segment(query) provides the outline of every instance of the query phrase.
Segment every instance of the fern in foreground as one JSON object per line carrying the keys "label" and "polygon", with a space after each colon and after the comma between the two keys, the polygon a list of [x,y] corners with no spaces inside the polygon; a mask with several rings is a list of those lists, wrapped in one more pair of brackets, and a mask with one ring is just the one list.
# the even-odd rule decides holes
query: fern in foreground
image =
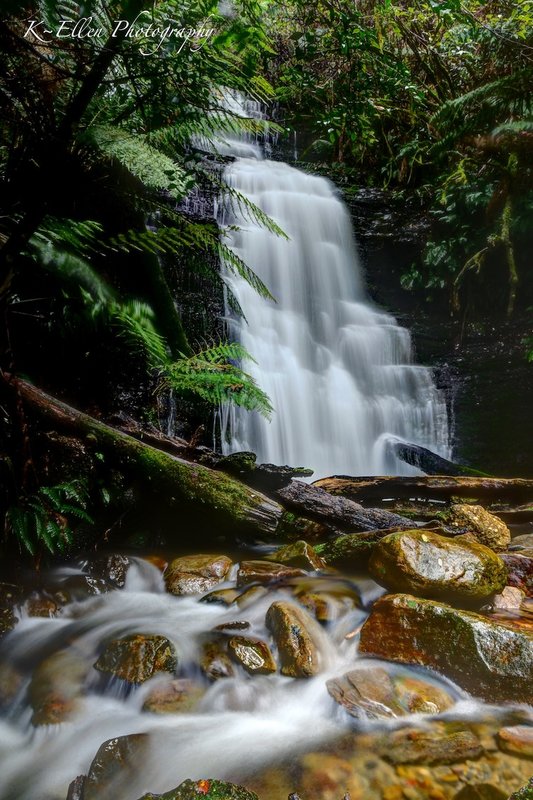
{"label": "fern in foreground", "polygon": [[17,503],[11,506],[6,513],[5,522],[6,532],[15,536],[21,547],[34,556],[40,546],[44,546],[51,554],[63,551],[74,542],[71,526],[75,521],[82,521],[93,525],[93,520],[87,511],[89,499],[86,484],[81,479],[69,482],[60,483],[50,486],[42,486],[33,494],[20,497]]}

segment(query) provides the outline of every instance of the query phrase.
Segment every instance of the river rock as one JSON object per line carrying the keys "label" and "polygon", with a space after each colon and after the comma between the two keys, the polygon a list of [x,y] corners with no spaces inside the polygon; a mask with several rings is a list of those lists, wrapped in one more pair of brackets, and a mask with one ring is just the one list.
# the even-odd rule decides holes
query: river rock
{"label": "river rock", "polygon": [[163,794],[146,794],[139,800],[201,800],[245,800],[258,800],[257,795],[241,786],[213,779],[204,779],[196,781],[187,780],[175,789]]}
{"label": "river rock", "polygon": [[231,637],[228,643],[229,652],[233,659],[243,667],[249,674],[269,674],[276,671],[277,665],[267,644],[259,639],[244,637]]}
{"label": "river rock", "polygon": [[212,680],[217,680],[223,678],[233,677],[235,673],[233,665],[226,651],[220,642],[216,641],[204,642],[201,653],[200,660],[200,666],[206,677]]}
{"label": "river rock", "polygon": [[485,783],[473,783],[465,786],[456,794],[454,796],[452,800],[508,800],[508,794],[493,784]]}
{"label": "river rock", "polygon": [[336,620],[344,614],[352,610],[355,606],[354,600],[348,596],[344,597],[335,596],[327,593],[309,592],[300,594],[297,597],[299,603],[314,616],[317,621],[327,624]]}
{"label": "river rock", "polygon": [[15,699],[24,682],[23,675],[11,664],[6,659],[0,662],[0,710],[5,707],[9,706]]}
{"label": "river rock", "polygon": [[369,562],[369,572],[376,581],[391,591],[412,593],[422,597],[445,597],[458,601],[481,601],[499,591],[506,585],[507,571],[501,559],[491,550],[483,545],[449,539],[430,531],[410,530],[391,534],[380,541],[375,547]]}
{"label": "river rock", "polygon": [[269,594],[268,590],[265,586],[253,585],[241,593],[239,595],[236,602],[240,610],[244,610],[254,605]]}
{"label": "river rock", "polygon": [[317,623],[309,614],[296,605],[286,602],[275,602],[269,608],[266,617],[266,625],[271,632],[278,648],[282,674],[294,677],[310,677],[316,675],[319,671],[319,652],[317,642],[321,633]]}
{"label": "river rock", "polygon": [[533,550],[533,533],[528,534],[524,534],[513,537],[509,547],[510,550],[516,550],[519,552],[523,550]]}
{"label": "river rock", "polygon": [[420,599],[409,595],[400,594],[383,596],[374,605],[370,615],[362,627],[359,646],[362,653],[404,663],[417,664],[430,667],[452,679],[472,694],[492,702],[533,702],[533,682],[531,678],[531,664],[533,657],[533,632],[508,622],[496,621],[476,613],[459,610],[438,602]]}
{"label": "river rock", "polygon": [[134,781],[142,771],[144,758],[149,744],[149,736],[145,734],[133,734],[104,741],[98,750],[90,766],[88,774],[84,784],[83,800],[102,800],[106,798],[112,799],[115,795],[120,796],[128,784]]}
{"label": "river rock", "polygon": [[503,553],[501,557],[507,567],[508,573],[508,583],[512,586],[516,587],[524,591],[527,597],[533,597],[533,558],[526,556],[519,552],[515,553]]}
{"label": "river rock", "polygon": [[478,737],[469,730],[449,732],[444,725],[435,724],[431,729],[402,729],[389,734],[387,743],[381,755],[388,761],[394,764],[448,764],[477,758],[482,755],[483,749]]}
{"label": "river rock", "polygon": [[173,646],[166,637],[158,635],[135,634],[110,641],[94,665],[97,670],[114,676],[134,684],[142,683],[146,681],[158,672],[168,672],[173,674],[177,667],[177,656]]}
{"label": "river rock", "polygon": [[274,553],[265,557],[266,560],[288,565],[308,570],[318,571],[324,569],[326,565],[325,561],[316,553],[314,548],[304,540],[299,540],[281,548]]}
{"label": "river rock", "polygon": [[84,795],[86,779],[86,775],[80,775],[73,780],[69,786],[67,795],[66,800],[84,800]]}
{"label": "river rock", "polygon": [[79,705],[87,672],[87,667],[83,659],[70,650],[63,650],[55,653],[47,658],[34,670],[28,691],[29,700],[33,710],[32,722],[34,726],[57,724],[64,722],[75,712]]}
{"label": "river rock", "polygon": [[384,667],[359,667],[339,678],[329,680],[326,685],[329,693],[353,717],[370,719],[393,718],[413,713],[437,714],[451,707],[454,703],[453,699],[446,691],[431,683],[411,676],[391,675]]}
{"label": "river rock", "polygon": [[498,733],[497,739],[500,749],[507,753],[523,758],[533,758],[533,727],[522,725],[508,727],[502,728]]}
{"label": "river rock", "polygon": [[225,606],[229,606],[233,604],[239,596],[239,591],[233,588],[217,589],[213,591],[201,598],[201,602],[208,603],[216,603]]}
{"label": "river rock", "polygon": [[307,574],[304,570],[283,564],[261,560],[252,560],[248,561],[242,561],[239,566],[237,577],[237,587],[243,587],[253,583],[267,584],[275,582],[280,582],[289,578],[301,576]]}
{"label": "river rock", "polygon": [[205,693],[204,687],[187,679],[171,679],[155,686],[146,697],[143,706],[143,710],[149,712],[157,714],[166,714],[185,713],[189,712],[195,708]]}
{"label": "river rock", "polygon": [[26,601],[25,606],[28,616],[33,617],[45,617],[43,618],[53,617],[58,613],[60,606],[56,600],[43,594],[35,592]]}
{"label": "river rock", "polygon": [[206,592],[213,588],[225,578],[232,564],[231,559],[223,555],[189,555],[174,559],[170,564],[165,573],[165,581],[167,589],[171,594],[180,595],[197,594]]}
{"label": "river rock", "polygon": [[501,593],[494,596],[491,603],[492,607],[495,611],[502,610],[508,610],[519,611],[523,600],[525,598],[525,594],[521,589],[511,586],[505,586]]}
{"label": "river rock", "polygon": [[127,571],[131,565],[131,558],[122,554],[112,553],[114,554],[103,554],[91,560],[88,565],[89,573],[96,578],[104,581],[114,588],[123,588],[125,584]]}
{"label": "river rock", "polygon": [[510,543],[511,537],[509,529],[503,521],[479,505],[457,504],[451,506],[448,516],[448,522],[451,526],[465,531],[474,533],[479,542],[496,551],[505,550]]}

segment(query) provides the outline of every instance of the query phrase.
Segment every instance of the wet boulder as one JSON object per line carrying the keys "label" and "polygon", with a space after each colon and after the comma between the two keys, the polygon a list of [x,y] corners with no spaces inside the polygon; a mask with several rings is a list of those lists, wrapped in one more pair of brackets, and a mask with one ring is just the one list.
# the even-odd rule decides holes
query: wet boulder
{"label": "wet boulder", "polygon": [[164,576],[167,589],[171,594],[180,595],[197,594],[207,592],[219,584],[226,576],[232,564],[231,558],[223,555],[201,555],[184,556],[174,559],[167,568]]}
{"label": "wet boulder", "polygon": [[266,624],[271,633],[278,648],[282,674],[294,677],[311,677],[317,674],[320,668],[320,657],[318,643],[321,632],[317,622],[306,612],[294,604],[286,602],[275,602],[269,608],[266,617]]}
{"label": "wet boulder", "polygon": [[299,568],[279,563],[260,560],[252,560],[248,561],[242,561],[239,566],[237,577],[237,587],[243,587],[253,583],[267,584],[277,582],[281,582],[287,579],[305,575],[305,571]]}
{"label": "wet boulder", "polygon": [[509,529],[503,521],[479,505],[457,504],[452,505],[447,516],[447,521],[450,526],[464,532],[470,532],[474,534],[478,542],[496,551],[505,550],[510,543],[511,537]]}
{"label": "wet boulder", "polygon": [[340,535],[330,541],[315,546],[315,551],[329,565],[344,569],[359,570],[366,567],[369,559],[377,543],[390,534],[399,530],[397,527],[392,529],[376,530],[365,532]]}
{"label": "wet boulder", "polygon": [[361,653],[407,664],[417,664],[432,668],[452,679],[472,694],[492,702],[533,702],[533,683],[531,679],[531,664],[533,657],[533,631],[506,621],[495,620],[476,613],[460,610],[445,604],[404,594],[383,596],[376,602],[361,631],[359,648]]}
{"label": "wet boulder", "polygon": [[110,641],[94,665],[97,670],[103,672],[134,684],[139,684],[146,681],[158,672],[168,672],[173,674],[176,670],[178,661],[174,647],[165,636],[139,633]]}
{"label": "wet boulder", "polygon": [[355,606],[354,600],[348,596],[337,596],[333,594],[325,592],[305,592],[297,595],[298,602],[308,611],[313,615],[318,622],[326,624],[333,622],[346,613],[353,610]]}
{"label": "wet boulder", "polygon": [[501,593],[494,596],[491,605],[492,609],[496,611],[519,611],[526,594],[521,589],[511,586],[505,586]]}
{"label": "wet boulder", "polygon": [[232,588],[225,588],[212,591],[202,597],[200,602],[209,603],[213,603],[225,606],[229,606],[234,603],[239,595],[239,591]]}
{"label": "wet boulder", "polygon": [[249,674],[269,674],[276,671],[277,665],[267,644],[259,639],[239,636],[235,636],[230,639],[228,643],[228,649],[232,658],[246,670]]}
{"label": "wet boulder", "polygon": [[414,713],[437,714],[451,707],[454,703],[453,698],[442,688],[428,681],[406,675],[392,674],[384,667],[366,666],[352,670],[341,677],[327,681],[328,692],[352,717],[374,719],[399,717]]}
{"label": "wet boulder", "polygon": [[483,545],[462,540],[448,539],[433,532],[421,530],[410,530],[391,534],[380,541],[375,547],[369,562],[370,575],[380,584],[391,591],[412,593],[422,597],[445,597],[456,602],[467,601],[481,601],[500,591],[507,583],[507,570],[502,560],[491,550]]}
{"label": "wet boulder", "polygon": [[468,730],[455,731],[446,729],[444,725],[437,724],[428,729],[402,729],[391,733],[381,756],[393,764],[449,764],[479,758],[484,752],[480,741],[474,733]]}
{"label": "wet boulder", "polygon": [[83,800],[103,800],[103,798],[112,798],[116,795],[119,796],[130,783],[138,778],[141,773],[145,756],[149,743],[149,738],[147,734],[132,734],[108,740],[103,743],[98,750],[91,764],[86,778],[83,785]]}
{"label": "wet boulder", "polygon": [[313,547],[304,540],[299,540],[281,548],[271,555],[266,556],[265,560],[309,570],[318,571],[324,569],[326,565],[325,561],[318,555]]}
{"label": "wet boulder", "polygon": [[105,581],[111,588],[123,588],[125,585],[127,572],[132,563],[130,558],[122,554],[114,553],[109,554],[103,554],[91,560],[88,565],[88,570],[91,576],[98,580]]}
{"label": "wet boulder", "polygon": [[502,728],[498,733],[497,739],[500,749],[509,754],[522,758],[529,758],[533,759],[533,727],[524,725],[519,725]]}
{"label": "wet boulder", "polygon": [[198,800],[201,798],[203,800],[258,800],[257,795],[241,786],[217,780],[209,779],[205,779],[196,781],[187,780],[175,789],[163,794],[146,794],[139,800]]}

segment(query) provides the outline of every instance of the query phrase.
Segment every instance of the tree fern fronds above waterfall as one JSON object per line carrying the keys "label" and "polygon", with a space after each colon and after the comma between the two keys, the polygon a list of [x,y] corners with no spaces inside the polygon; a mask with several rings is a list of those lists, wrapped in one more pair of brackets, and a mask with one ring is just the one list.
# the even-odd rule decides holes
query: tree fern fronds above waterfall
{"label": "tree fern fronds above waterfall", "polygon": [[202,350],[191,357],[180,359],[169,365],[163,378],[163,383],[180,392],[191,391],[213,404],[218,405],[222,403],[232,402],[251,411],[257,411],[267,417],[272,413],[272,407],[267,396],[257,385],[254,379],[239,367],[238,363],[244,360],[253,360],[244,348],[238,343],[223,342]]}
{"label": "tree fern fronds above waterfall", "polygon": [[147,141],[154,146],[170,148],[179,145],[188,145],[192,142],[198,147],[198,138],[207,140],[211,145],[226,135],[238,136],[247,135],[253,137],[271,133],[281,133],[284,129],[277,124],[253,117],[244,117],[218,108],[201,118],[194,118],[188,121],[181,121],[174,126],[161,128],[147,135]]}
{"label": "tree fern fronds above waterfall", "polygon": [[161,227],[155,230],[136,231],[134,230],[121,234],[111,241],[113,245],[126,249],[134,249],[145,250],[154,254],[171,254],[183,247],[197,249],[216,254],[229,271],[239,276],[248,282],[262,297],[274,300],[268,288],[254,271],[220,239],[220,232],[217,226],[210,224],[194,223],[182,217],[180,227]]}
{"label": "tree fern fronds above waterfall", "polygon": [[93,147],[107,159],[118,162],[149,189],[157,191],[166,191],[175,199],[181,199],[192,186],[193,180],[180,165],[159,150],[147,143],[144,137],[132,134],[120,128],[111,126],[94,126],[87,129],[80,138],[80,141]]}
{"label": "tree fern fronds above waterfall", "polygon": [[136,348],[145,355],[149,366],[156,368],[164,368],[168,361],[168,350],[164,339],[156,330],[154,313],[150,306],[143,302],[134,299],[121,302],[113,302],[108,309],[108,313],[111,319],[120,328],[120,335],[128,341],[130,347]]}
{"label": "tree fern fronds above waterfall", "polygon": [[5,521],[6,533],[13,534],[17,539],[21,547],[34,556],[39,546],[43,546],[51,553],[64,551],[73,541],[72,524],[77,521],[93,524],[93,520],[87,511],[89,500],[88,490],[84,480],[80,479],[48,486],[41,486],[34,494],[21,496],[6,512]]}

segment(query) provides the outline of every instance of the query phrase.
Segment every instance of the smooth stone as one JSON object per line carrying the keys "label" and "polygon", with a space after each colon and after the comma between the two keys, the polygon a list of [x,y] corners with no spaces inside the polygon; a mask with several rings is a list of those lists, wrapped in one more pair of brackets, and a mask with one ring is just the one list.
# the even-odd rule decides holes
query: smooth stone
{"label": "smooth stone", "polygon": [[510,547],[514,550],[515,546],[518,552],[523,549],[533,549],[533,533],[528,534],[523,534],[513,537],[510,543]]}
{"label": "smooth stone", "polygon": [[55,653],[47,658],[34,670],[28,691],[29,700],[33,711],[32,724],[36,726],[58,724],[67,720],[77,709],[83,693],[83,687],[87,672],[87,667],[83,659],[76,656],[71,650],[63,650]]}
{"label": "smooth stone", "polygon": [[202,594],[211,590],[223,580],[232,566],[232,561],[225,555],[210,555],[198,554],[179,557],[171,562],[164,574],[167,591],[176,595]]}
{"label": "smooth stone", "polygon": [[320,661],[319,650],[317,645],[321,632],[317,622],[306,611],[291,603],[282,601],[273,603],[268,610],[266,617],[266,625],[272,634],[278,649],[282,674],[294,677],[312,677],[320,671]]}
{"label": "smooth stone", "polygon": [[59,604],[53,599],[42,594],[34,593],[26,600],[25,606],[28,616],[33,617],[40,617],[45,618],[54,617],[58,612],[60,608]]}
{"label": "smooth stone", "polygon": [[142,683],[146,681],[158,672],[168,672],[174,674],[178,663],[175,649],[166,637],[158,635],[135,634],[110,641],[94,665],[97,670],[111,675],[134,684]]}
{"label": "smooth stone", "polygon": [[444,597],[458,601],[481,601],[501,590],[506,585],[507,571],[503,562],[493,551],[483,545],[450,539],[426,530],[410,530],[391,534],[377,544],[369,561],[369,572],[378,583],[391,591],[412,593],[422,597]]}
{"label": "smooth stone", "polygon": [[210,641],[203,644],[200,659],[200,665],[206,677],[212,680],[233,677],[235,672],[232,662],[226,651],[218,641]]}
{"label": "smooth stone", "polygon": [[519,551],[515,553],[503,553],[501,557],[507,567],[508,573],[508,582],[510,585],[523,590],[527,597],[533,597],[533,558],[522,554],[523,553]]}
{"label": "smooth stone", "polygon": [[496,786],[492,784],[484,783],[475,783],[464,786],[457,794],[455,794],[452,800],[508,800],[508,795]]}
{"label": "smooth stone", "polygon": [[442,688],[421,679],[403,675],[391,674],[383,667],[372,666],[355,668],[340,678],[330,680],[326,683],[329,694],[354,717],[372,719],[401,717],[413,713],[437,714],[451,707],[454,703],[452,697]]}
{"label": "smooth stone", "polygon": [[149,737],[146,733],[123,736],[107,740],[99,748],[90,766],[84,785],[83,800],[102,800],[106,798],[111,799],[139,776],[143,768],[143,763],[146,751],[149,745]]}
{"label": "smooth stone", "polygon": [[494,596],[491,605],[494,610],[519,610],[525,597],[523,590],[510,586],[505,586],[501,593]]}
{"label": "smooth stone", "polygon": [[187,780],[181,784],[177,788],[163,794],[155,794],[149,793],[144,795],[140,800],[201,800],[245,800],[259,800],[256,794],[241,786],[213,779],[203,779],[197,781]]}
{"label": "smooth stone", "polygon": [[230,588],[229,588],[215,590],[201,598],[201,602],[208,603],[216,603],[225,606],[229,606],[233,604],[239,596],[239,592],[236,589]]}
{"label": "smooth stone", "polygon": [[274,553],[265,557],[265,560],[309,570],[318,571],[324,569],[326,565],[325,561],[317,554],[312,546],[302,539],[281,548]]}
{"label": "smooth stone", "polygon": [[452,527],[462,529],[468,532],[472,532],[480,543],[496,551],[505,550],[511,541],[511,535],[508,526],[500,519],[479,505],[457,504],[452,505],[447,516],[447,521]]}
{"label": "smooth stone", "polygon": [[195,708],[205,693],[205,688],[187,679],[171,679],[160,684],[152,689],[145,699],[143,706],[143,711],[159,714],[166,714],[185,713],[189,712]]}
{"label": "smooth stone", "polygon": [[522,758],[533,758],[533,727],[522,725],[514,726],[502,728],[498,733],[497,740],[501,750],[512,755]]}
{"label": "smooth stone", "polygon": [[88,565],[88,569],[91,575],[95,578],[104,581],[115,588],[123,588],[125,584],[127,572],[132,563],[130,558],[121,554],[103,554],[91,560]]}
{"label": "smooth stone", "polygon": [[66,800],[84,800],[85,785],[86,781],[86,776],[80,775],[73,780],[69,786]]}
{"label": "smooth stone", "polygon": [[483,748],[477,736],[468,730],[448,732],[445,727],[436,725],[433,730],[419,729],[401,729],[390,734],[386,746],[380,755],[392,764],[424,764],[430,765],[455,763],[477,758],[483,754]]}
{"label": "smooth stone", "polygon": [[359,570],[366,567],[376,544],[384,538],[394,532],[398,532],[399,528],[389,528],[387,529],[340,535],[332,540],[322,544],[315,545],[315,550],[320,557],[324,559],[327,564],[335,567]]}
{"label": "smooth stone", "polygon": [[277,666],[269,647],[266,643],[259,639],[244,637],[231,637],[228,643],[229,652],[233,659],[243,667],[249,674],[269,674],[276,671]]}
{"label": "smooth stone", "polygon": [[278,563],[259,560],[252,560],[248,561],[242,561],[239,566],[237,577],[237,587],[243,587],[253,583],[268,584],[274,582],[282,581],[286,579],[305,575],[307,573],[301,569]]}
{"label": "smooth stone", "polygon": [[533,702],[533,685],[531,669],[533,658],[533,631],[519,627],[508,621],[502,622],[471,612],[463,611],[441,603],[404,594],[385,596],[377,600],[361,630],[359,649],[360,653],[400,662],[430,667],[452,679],[472,694],[492,702]]}
{"label": "smooth stone", "polygon": [[244,610],[254,605],[269,594],[268,589],[264,586],[254,585],[239,594],[236,602],[240,610]]}
{"label": "smooth stone", "polygon": [[250,623],[246,621],[231,621],[219,624],[212,629],[213,631],[222,632],[229,632],[246,630],[251,627]]}

